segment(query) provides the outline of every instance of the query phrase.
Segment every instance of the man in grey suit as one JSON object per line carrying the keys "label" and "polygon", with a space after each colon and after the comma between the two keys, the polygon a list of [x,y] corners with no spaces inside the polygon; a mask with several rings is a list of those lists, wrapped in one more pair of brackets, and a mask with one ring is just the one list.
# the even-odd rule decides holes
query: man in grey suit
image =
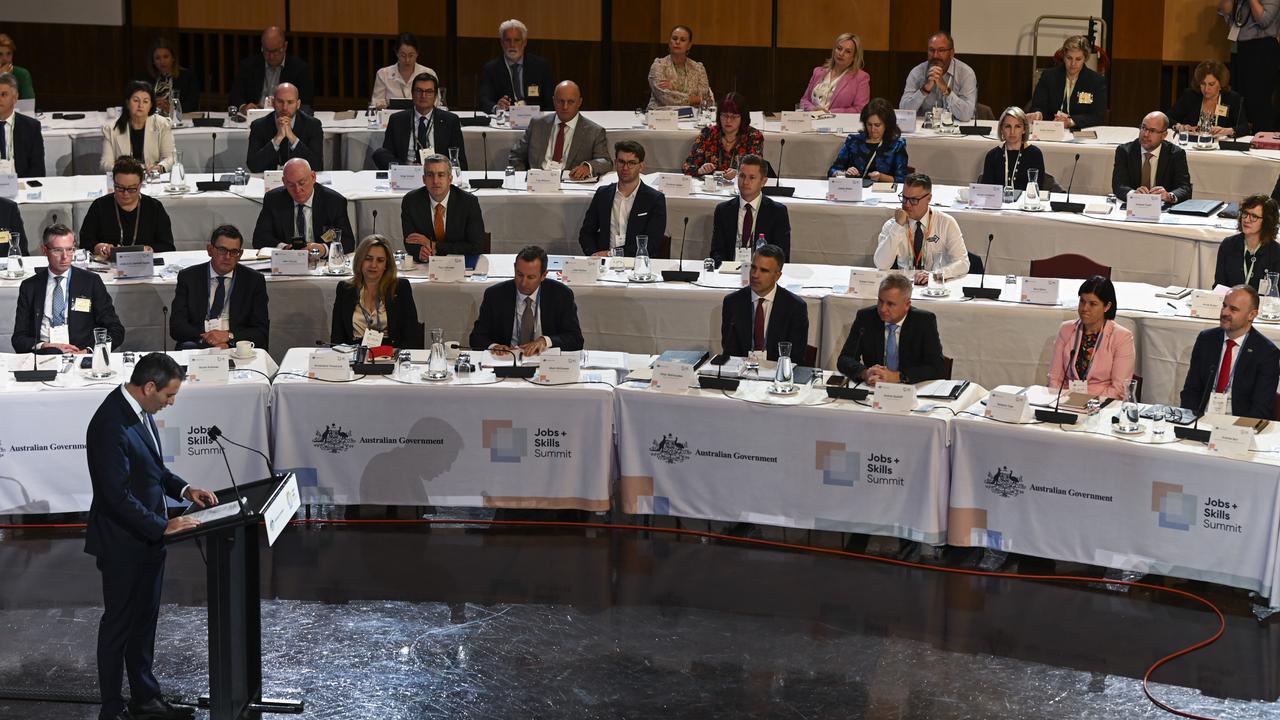
{"label": "man in grey suit", "polygon": [[580,115],[579,111],[582,101],[580,89],[574,82],[566,80],[557,85],[553,97],[555,113],[535,118],[509,152],[509,164],[519,171],[534,168],[545,169],[557,161],[561,168],[569,170],[571,179],[580,180],[607,173],[612,167],[604,128]]}

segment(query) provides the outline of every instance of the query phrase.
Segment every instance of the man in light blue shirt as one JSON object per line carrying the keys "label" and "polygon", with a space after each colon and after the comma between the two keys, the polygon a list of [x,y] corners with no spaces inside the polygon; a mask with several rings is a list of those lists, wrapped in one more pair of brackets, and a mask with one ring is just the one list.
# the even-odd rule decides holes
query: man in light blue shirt
{"label": "man in light blue shirt", "polygon": [[912,69],[907,78],[899,108],[915,110],[919,116],[931,112],[934,107],[940,107],[951,112],[957,122],[966,122],[974,119],[978,90],[978,84],[972,68],[954,57],[954,41],[948,32],[940,31],[930,37],[928,45],[928,60]]}

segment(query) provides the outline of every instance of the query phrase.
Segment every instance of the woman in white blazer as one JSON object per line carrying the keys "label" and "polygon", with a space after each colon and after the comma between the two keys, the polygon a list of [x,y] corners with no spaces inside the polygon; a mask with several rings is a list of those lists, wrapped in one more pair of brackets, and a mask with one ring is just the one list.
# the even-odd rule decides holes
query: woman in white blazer
{"label": "woman in white blazer", "polygon": [[136,158],[149,171],[167,172],[173,164],[175,157],[175,146],[169,119],[151,113],[154,107],[154,90],[148,82],[136,81],[128,84],[120,116],[114,123],[103,126],[103,147],[101,165],[103,171],[111,170],[117,158],[128,155]]}

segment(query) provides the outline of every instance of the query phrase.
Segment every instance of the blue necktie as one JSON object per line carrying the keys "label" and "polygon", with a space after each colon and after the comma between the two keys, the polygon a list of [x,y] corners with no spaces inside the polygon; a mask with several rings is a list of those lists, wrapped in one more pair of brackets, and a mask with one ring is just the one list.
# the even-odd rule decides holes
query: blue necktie
{"label": "blue necktie", "polygon": [[66,299],[62,289],[62,282],[64,277],[55,277],[55,287],[53,293],[52,305],[51,326],[61,326],[66,324]]}
{"label": "blue necktie", "polygon": [[886,340],[885,365],[890,371],[898,371],[899,355],[897,332],[898,328],[896,324],[890,323],[886,323],[887,336]]}
{"label": "blue necktie", "polygon": [[213,300],[208,310],[207,319],[215,319],[220,317],[225,303],[225,276],[218,276],[217,279],[218,284],[214,294]]}

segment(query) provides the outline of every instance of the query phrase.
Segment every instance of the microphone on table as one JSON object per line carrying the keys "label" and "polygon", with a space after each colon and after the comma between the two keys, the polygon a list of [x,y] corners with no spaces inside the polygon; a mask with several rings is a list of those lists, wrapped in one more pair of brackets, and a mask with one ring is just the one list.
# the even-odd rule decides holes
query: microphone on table
{"label": "microphone on table", "polygon": [[1076,152],[1073,164],[1072,172],[1067,189],[1066,197],[1066,201],[1051,201],[1050,204],[1051,209],[1056,212],[1079,213],[1083,213],[1085,206],[1083,203],[1072,203],[1070,197],[1076,171],[1081,155]]}
{"label": "microphone on table", "polygon": [[1198,428],[1199,419],[1206,413],[1209,396],[1215,385],[1214,380],[1211,375],[1194,410],[1195,420],[1192,427],[1174,426],[1174,435],[1179,439],[1185,439],[1197,442],[1207,443],[1211,435],[1209,430]]}
{"label": "microphone on table", "polygon": [[372,232],[376,234],[378,232],[376,224],[378,215],[378,211],[375,207],[372,211],[372,224],[373,222]]}
{"label": "microphone on table", "polygon": [[168,316],[169,310],[166,305],[162,304],[161,307],[163,317],[162,338],[162,352],[167,355],[168,353],[168,329],[169,325]]}
{"label": "microphone on table", "polygon": [[1035,411],[1035,418],[1045,423],[1074,424],[1079,417],[1073,413],[1059,411],[1062,392],[1067,386],[1069,373],[1074,364],[1076,355],[1083,340],[1083,331],[1080,321],[1076,321],[1076,332],[1073,338],[1072,350],[1063,369],[1063,376],[1058,391],[1053,410],[1039,409]]}
{"label": "microphone on table", "polygon": [[484,171],[484,178],[471,180],[471,186],[476,189],[498,189],[502,188],[505,178],[489,178],[489,160],[487,152],[487,131],[481,131],[482,140]]}
{"label": "microphone on table", "polygon": [[983,270],[980,277],[980,286],[976,288],[968,286],[962,288],[963,295],[967,298],[975,298],[991,300],[997,300],[1002,292],[999,288],[993,288],[989,289],[985,288],[985,272],[994,238],[994,234],[989,234],[988,245],[983,264]]}
{"label": "microphone on table", "polygon": [[[843,386],[828,385],[826,389],[828,397],[835,399],[848,399],[857,402],[864,400],[870,394],[870,390],[857,388],[863,380],[856,380],[853,386]],[[852,345],[861,358],[861,344],[866,327],[860,327]]]}
{"label": "microphone on table", "polygon": [[785,150],[785,138],[780,138],[780,143],[779,162],[777,172],[777,181],[775,185],[771,186],[765,186],[762,190],[763,194],[770,196],[781,196],[788,197],[793,196],[796,188],[789,186],[781,186],[782,168],[782,164],[783,154]]}
{"label": "microphone on table", "polygon": [[205,192],[214,191],[229,191],[231,182],[218,179],[216,173],[216,144],[217,132],[211,132],[211,147],[210,170],[211,179],[207,181],[197,181],[196,185],[197,190]]}
{"label": "microphone on table", "polygon": [[681,240],[681,245],[678,263],[676,270],[665,270],[661,273],[664,281],[669,282],[695,282],[698,278],[700,274],[696,271],[683,271],[683,252],[685,248],[685,243],[687,235],[687,227],[690,219],[687,215],[683,219],[683,224]]}

